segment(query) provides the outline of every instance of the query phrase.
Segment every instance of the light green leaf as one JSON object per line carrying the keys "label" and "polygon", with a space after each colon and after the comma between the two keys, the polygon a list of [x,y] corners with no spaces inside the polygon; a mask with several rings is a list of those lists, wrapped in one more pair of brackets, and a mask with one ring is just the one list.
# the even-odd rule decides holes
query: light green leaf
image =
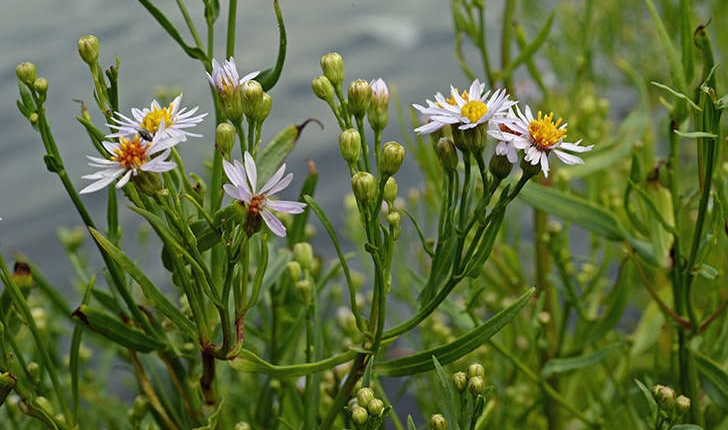
{"label": "light green leaf", "polygon": [[710,358],[696,352],[692,352],[696,363],[702,386],[705,392],[724,412],[728,412],[728,373],[716,362]]}
{"label": "light green leaf", "polygon": [[269,375],[273,375],[279,378],[294,378],[311,374],[332,368],[337,365],[350,361],[356,356],[357,352],[351,350],[341,354],[316,362],[293,365],[274,365],[266,361],[250,350],[243,349],[239,355],[230,362],[231,367],[237,370],[249,373],[259,373]]}
{"label": "light green leaf", "polygon": [[635,379],[635,382],[642,393],[648,405],[650,412],[650,416],[653,420],[658,411],[658,406],[652,394],[648,388],[639,380]]}
{"label": "light green leaf", "polygon": [[714,139],[718,138],[718,136],[712,133],[695,131],[697,132],[682,132],[678,130],[674,130],[675,133],[681,137],[697,139],[700,138],[710,138]]}
{"label": "light green leaf", "polygon": [[552,359],[545,363],[542,369],[542,377],[546,379],[555,374],[563,373],[592,366],[598,363],[606,357],[618,344],[613,344],[589,354],[585,354],[577,357],[561,358]]}
{"label": "light green leaf", "polygon": [[435,356],[431,357],[432,362],[438,376],[438,380],[440,387],[440,394],[445,393],[444,402],[440,403],[440,408],[444,407],[443,414],[448,423],[452,426],[453,430],[460,430],[461,428],[458,420],[455,403],[455,394],[451,380],[445,372]]}
{"label": "light green leaf", "polygon": [[142,332],[127,325],[118,319],[91,308],[87,305],[81,305],[73,312],[72,316],[77,318],[85,324],[93,331],[126,348],[145,353],[159,349],[163,349],[166,345],[149,336]]}

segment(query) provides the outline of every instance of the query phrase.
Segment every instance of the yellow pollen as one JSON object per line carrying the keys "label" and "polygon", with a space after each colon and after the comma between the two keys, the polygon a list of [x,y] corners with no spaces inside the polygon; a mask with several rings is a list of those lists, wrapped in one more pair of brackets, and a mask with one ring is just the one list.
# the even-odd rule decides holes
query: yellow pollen
{"label": "yellow pollen", "polygon": [[462,107],[461,111],[461,115],[469,119],[471,123],[475,123],[483,117],[488,111],[487,105],[483,102],[474,100],[475,101],[469,101]]}
{"label": "yellow pollen", "polygon": [[118,148],[114,152],[112,159],[127,169],[134,169],[139,167],[146,162],[147,158],[146,154],[149,144],[141,142],[137,134],[131,141],[123,137],[120,138],[121,141]]}
{"label": "yellow pollen", "polygon": [[533,141],[542,149],[549,149],[562,140],[566,136],[567,128],[558,129],[563,120],[560,117],[555,123],[553,120],[554,114],[552,112],[545,116],[542,116],[542,112],[539,110],[537,119],[530,122],[528,127],[529,133]]}
{"label": "yellow pollen", "polygon": [[173,109],[173,104],[170,103],[169,107],[164,107],[160,109],[155,109],[146,114],[142,120],[142,127],[152,134],[155,134],[158,130],[163,120],[166,128],[167,128],[173,125],[172,115]]}
{"label": "yellow pollen", "polygon": [[[457,106],[457,102],[452,94],[446,99],[446,103],[453,106]],[[467,103],[469,100],[469,95],[467,91],[464,91],[461,95],[461,96]],[[435,104],[441,108],[443,107],[439,102]],[[459,94],[459,92],[457,88],[455,88],[454,91]]]}

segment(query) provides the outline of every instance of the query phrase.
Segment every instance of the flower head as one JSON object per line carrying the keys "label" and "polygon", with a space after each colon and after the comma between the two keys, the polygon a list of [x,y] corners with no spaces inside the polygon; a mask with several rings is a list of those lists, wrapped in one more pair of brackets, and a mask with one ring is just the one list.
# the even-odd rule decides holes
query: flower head
{"label": "flower head", "polygon": [[200,137],[201,135],[192,133],[184,130],[195,126],[203,120],[207,113],[194,116],[198,109],[197,105],[193,109],[181,108],[182,93],[166,107],[162,107],[157,100],[153,100],[151,107],[141,109],[131,108],[132,117],[127,117],[116,111],[113,121],[117,124],[106,124],[118,132],[106,136],[109,138],[125,136],[132,136],[141,132],[146,132],[151,136],[155,136],[160,131],[167,137],[180,137],[183,142],[187,136],[193,136]]}
{"label": "flower head", "polygon": [[524,161],[534,165],[540,164],[544,175],[548,176],[549,168],[548,155],[553,151],[561,161],[567,164],[583,164],[583,160],[579,157],[564,151],[582,153],[592,149],[594,145],[580,146],[581,139],[573,144],[563,140],[566,136],[567,124],[562,122],[561,117],[554,121],[554,114],[550,113],[544,116],[540,111],[535,119],[527,105],[523,114],[517,106],[513,122],[507,125],[508,130],[502,130],[497,136],[491,132],[491,135],[506,142],[510,142],[515,148],[524,150]]}
{"label": "flower head", "polygon": [[129,139],[120,135],[120,142],[101,142],[111,156],[110,159],[88,156],[90,166],[103,169],[93,174],[83,176],[84,179],[96,180],[80,191],[81,194],[93,192],[101,189],[113,182],[117,178],[121,177],[116,184],[116,188],[122,188],[131,179],[132,175],[136,175],[140,172],[165,172],[173,169],[177,166],[174,162],[166,161],[170,153],[170,149],[182,140],[181,136],[168,137],[161,128],[151,142],[144,139],[138,134]]}
{"label": "flower head", "polygon": [[260,73],[259,71],[251,72],[240,79],[235,62],[232,56],[228,60],[224,60],[222,66],[214,58],[212,61],[212,73],[206,73],[208,81],[218,92],[231,93],[235,92],[239,86],[256,77]]}
{"label": "flower head", "polygon": [[244,155],[244,164],[236,160],[231,163],[223,159],[223,167],[226,174],[231,183],[223,185],[225,192],[231,197],[247,205],[248,219],[260,217],[275,235],[282,237],[286,236],[286,228],[281,222],[271,211],[272,210],[294,214],[303,212],[306,204],[298,202],[278,200],[271,200],[270,197],[286,188],[293,179],[293,173],[288,173],[284,178],[285,164],[257,191],[257,168],[253,157],[246,151]]}
{"label": "flower head", "polygon": [[516,147],[512,143],[509,135],[504,135],[504,133],[517,134],[512,128],[515,115],[510,107],[505,119],[509,120],[496,124],[491,124],[489,127],[488,134],[497,140],[495,151],[496,155],[502,156],[506,156],[508,161],[512,164],[516,164],[518,161],[518,155]]}
{"label": "flower head", "polygon": [[418,134],[428,134],[438,130],[448,124],[459,124],[458,128],[463,131],[490,121],[499,122],[504,118],[508,109],[517,102],[509,100],[509,96],[504,89],[497,90],[491,95],[490,91],[483,92],[486,87],[476,79],[471,85],[468,91],[460,93],[457,88],[451,86],[451,95],[446,99],[439,91],[435,96],[435,102],[427,99],[427,107],[416,104],[412,105],[431,121],[415,129]]}

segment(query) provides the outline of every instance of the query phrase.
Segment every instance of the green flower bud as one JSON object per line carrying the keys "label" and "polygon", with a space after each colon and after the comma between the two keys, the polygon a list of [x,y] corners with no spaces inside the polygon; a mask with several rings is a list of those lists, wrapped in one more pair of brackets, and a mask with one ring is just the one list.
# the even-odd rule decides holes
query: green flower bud
{"label": "green flower bud", "polygon": [[405,155],[405,150],[403,146],[395,142],[386,142],[381,149],[380,162],[379,166],[382,174],[385,176],[390,176],[396,173],[402,165]]}
{"label": "green flower bud", "polygon": [[466,374],[468,378],[471,378],[477,376],[483,377],[485,373],[484,367],[481,364],[477,363],[473,363],[468,366]]}
{"label": "green flower bud", "polygon": [[222,111],[224,117],[234,123],[239,123],[242,119],[244,114],[241,90],[242,86],[238,86],[234,87],[229,87],[223,90],[218,90],[218,95],[221,103]]}
{"label": "green flower bud", "polygon": [[293,250],[293,259],[299,263],[304,270],[310,269],[313,261],[313,253],[312,248],[310,244],[305,242],[299,242],[294,245]]}
{"label": "green flower bud", "polygon": [[312,89],[315,95],[319,98],[329,103],[333,103],[335,91],[332,83],[325,75],[320,75],[312,80]]}
{"label": "green flower bud", "polygon": [[367,81],[362,79],[358,79],[351,82],[348,89],[348,101],[350,113],[357,118],[363,118],[371,102],[372,90]]}
{"label": "green flower bud", "polygon": [[50,414],[53,414],[53,407],[51,403],[47,398],[42,396],[39,396],[34,399],[34,403],[36,407],[43,409],[45,411]]}
{"label": "green flower bud", "polygon": [[360,161],[361,153],[361,137],[358,131],[354,129],[347,129],[340,133],[339,138],[339,145],[342,156],[347,163],[351,168],[355,168],[357,163]]}
{"label": "green flower bud", "polygon": [[257,120],[257,114],[260,107],[259,105],[262,99],[264,92],[261,84],[254,80],[249,80],[242,85],[241,89],[243,104],[243,111],[246,116]]}
{"label": "green flower bud", "polygon": [[43,95],[47,92],[48,88],[48,82],[46,78],[41,77],[34,79],[33,86],[34,90],[40,94]]}
{"label": "green flower bud", "polygon": [[17,383],[17,378],[9,372],[0,373],[0,406],[4,403],[6,399]]}
{"label": "green flower bud", "polygon": [[375,394],[372,388],[368,387],[362,387],[357,393],[357,402],[359,406],[363,407],[367,407],[372,400],[375,399]]}
{"label": "green flower bud", "polygon": [[137,174],[131,176],[131,181],[141,193],[152,197],[156,196],[158,192],[162,191],[163,187],[162,181],[157,173],[141,171]]}
{"label": "green flower bud", "polygon": [[291,261],[287,263],[285,270],[292,282],[297,282],[301,278],[302,270],[301,265],[296,261]]}
{"label": "green flower bud", "polygon": [[383,198],[388,204],[391,207],[398,194],[398,185],[396,179],[393,177],[389,177],[386,182],[383,193]]}
{"label": "green flower bud", "polygon": [[678,416],[682,416],[690,410],[691,406],[691,399],[683,395],[677,397],[675,405],[675,409],[678,415]]}
{"label": "green flower bud", "polygon": [[137,420],[141,420],[150,410],[150,402],[146,395],[137,395],[134,400],[132,408],[133,418]]}
{"label": "green flower bud", "polygon": [[252,430],[252,428],[250,424],[246,422],[239,422],[235,424],[233,430]]}
{"label": "green flower bud", "polygon": [[435,147],[436,152],[439,159],[443,167],[447,171],[454,171],[457,167],[458,161],[458,155],[454,143],[450,139],[444,138],[440,138]]}
{"label": "green flower bud", "polygon": [[37,125],[37,124],[39,120],[39,116],[36,112],[32,112],[28,117],[29,120],[32,125]]}
{"label": "green flower bud", "polygon": [[334,52],[323,55],[320,61],[322,70],[325,76],[334,86],[338,86],[342,84],[344,80],[344,64],[343,59],[340,54]]}
{"label": "green flower bud", "polygon": [[364,407],[359,406],[355,406],[351,408],[352,420],[356,425],[360,426],[366,423],[368,419],[369,415],[367,411]]}
{"label": "green flower bud", "polygon": [[367,410],[370,415],[374,417],[378,417],[382,415],[385,407],[384,402],[380,399],[374,397],[367,405]]}
{"label": "green flower bud", "polygon": [[401,215],[397,212],[392,212],[386,215],[386,217],[388,222],[395,230],[395,231],[399,229],[400,219],[401,221]]}
{"label": "green flower bud", "polygon": [[28,62],[24,62],[16,66],[16,75],[17,79],[24,83],[28,85],[32,85],[36,78],[36,66],[32,63]]}
{"label": "green flower bud", "polygon": [[82,37],[78,41],[78,48],[79,54],[83,60],[86,64],[90,65],[96,62],[98,58],[100,50],[99,40],[94,35],[87,35]]}
{"label": "green flower bud", "polygon": [[521,169],[523,170],[523,174],[526,178],[530,178],[536,175],[541,172],[541,167],[539,163],[534,165],[524,159],[521,159],[520,164]]}
{"label": "green flower bud", "polygon": [[229,157],[235,143],[236,137],[235,129],[232,125],[227,122],[219,123],[216,129],[216,145],[219,150],[227,157]]}
{"label": "green flower bud", "polygon": [[367,114],[368,120],[373,130],[383,130],[386,126],[388,122],[388,113],[389,93],[386,83],[381,79],[376,79],[369,83],[372,90],[372,96],[370,105]]}
{"label": "green flower bud", "polygon": [[665,411],[671,412],[675,408],[676,400],[676,394],[674,390],[670,387],[665,386],[657,384],[652,389],[652,393],[655,400],[660,408]]}
{"label": "green flower bud", "polygon": [[269,94],[264,92],[261,99],[258,107],[257,116],[257,121],[261,122],[265,120],[269,115],[271,111],[272,105],[272,98]]}
{"label": "green flower bud", "polygon": [[299,297],[307,307],[310,302],[311,298],[311,292],[312,288],[311,283],[308,279],[302,279],[295,283],[297,293]]}
{"label": "green flower bud", "polygon": [[447,428],[447,422],[444,416],[440,414],[436,414],[431,417],[430,424],[431,430],[446,430]]}
{"label": "green flower bud", "polygon": [[70,253],[75,253],[79,249],[82,244],[85,237],[85,233],[83,229],[79,227],[74,228],[70,229],[63,227],[58,228],[58,236],[62,244],[66,250]]}
{"label": "green flower bud", "polygon": [[376,179],[373,175],[367,172],[358,172],[351,178],[352,188],[353,192],[358,202],[362,205],[366,204],[376,196],[376,190],[377,186]]}
{"label": "green flower bud", "polygon": [[462,393],[465,389],[467,385],[467,377],[465,372],[456,372],[456,373],[452,375],[452,381],[454,386],[459,393]]}
{"label": "green flower bud", "polygon": [[29,290],[33,285],[33,281],[30,267],[26,262],[18,261],[14,263],[14,268],[12,276],[13,282],[22,290]]}
{"label": "green flower bud", "polygon": [[35,307],[31,309],[31,315],[39,331],[44,332],[48,329],[48,320],[46,310],[40,307]]}
{"label": "green flower bud", "polygon": [[491,174],[499,180],[506,178],[510,173],[513,167],[512,163],[508,160],[507,156],[503,155],[493,154],[489,162],[489,170]]}
{"label": "green flower bud", "polygon": [[476,397],[484,392],[486,387],[486,382],[482,376],[474,376],[469,378],[467,387],[469,392],[475,397]]}

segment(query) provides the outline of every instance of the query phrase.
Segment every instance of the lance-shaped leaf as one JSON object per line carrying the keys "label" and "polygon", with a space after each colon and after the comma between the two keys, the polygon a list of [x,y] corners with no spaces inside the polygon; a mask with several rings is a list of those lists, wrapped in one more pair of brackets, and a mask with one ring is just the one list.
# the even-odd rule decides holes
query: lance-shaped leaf
{"label": "lance-shaped leaf", "polygon": [[237,370],[249,373],[257,373],[273,375],[278,378],[295,378],[330,369],[337,365],[353,360],[358,352],[352,350],[316,362],[293,365],[275,365],[268,362],[263,359],[250,350],[243,349],[237,357],[230,361],[230,365]]}
{"label": "lance-shaped leaf", "polygon": [[477,327],[450,343],[420,353],[383,362],[375,363],[375,373],[382,376],[405,376],[424,372],[434,369],[432,357],[436,357],[440,363],[447,364],[456,360],[475,350],[512,320],[528,302],[536,290],[531,288],[515,302],[495,315],[483,324]]}
{"label": "lance-shaped leaf", "polygon": [[459,430],[461,429],[456,410],[455,401],[455,397],[456,397],[453,385],[450,378],[447,375],[439,362],[434,355],[431,359],[438,376],[438,380],[440,387],[440,392],[444,394],[444,401],[439,405],[443,409],[444,415],[448,423],[451,423],[453,430]]}
{"label": "lance-shaped leaf", "polygon": [[159,349],[165,348],[165,344],[142,332],[127,325],[118,319],[107,314],[89,307],[88,305],[81,305],[73,312],[72,316],[79,319],[93,331],[126,348],[141,352],[150,352]]}
{"label": "lance-shaped leaf", "polygon": [[546,379],[555,374],[567,372],[592,366],[598,363],[606,357],[618,344],[612,344],[595,352],[574,357],[564,358],[557,358],[549,360],[542,369],[542,377]]}
{"label": "lance-shaped leaf", "polygon": [[280,8],[277,0],[274,0],[273,4],[279,31],[279,47],[275,66],[272,68],[264,70],[257,78],[264,90],[265,91],[269,91],[277,82],[282,71],[286,55],[287,47],[287,38],[285,26]]}
{"label": "lance-shaped leaf", "polygon": [[693,355],[696,363],[702,386],[705,392],[723,411],[728,413],[728,373],[717,363],[709,357],[693,352]]}
{"label": "lance-shaped leaf", "polygon": [[319,123],[316,119],[309,119],[298,125],[293,125],[289,126],[277,134],[270,143],[265,146],[256,158],[257,177],[266,180],[271,177],[282,164],[284,160],[293,149],[299,136],[304,127],[312,121]]}

